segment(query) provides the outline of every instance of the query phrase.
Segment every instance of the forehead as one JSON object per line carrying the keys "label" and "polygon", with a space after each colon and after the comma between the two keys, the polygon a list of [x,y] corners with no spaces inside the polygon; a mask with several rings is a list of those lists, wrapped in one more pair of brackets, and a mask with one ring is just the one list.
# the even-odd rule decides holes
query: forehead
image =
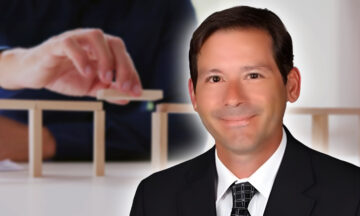
{"label": "forehead", "polygon": [[200,53],[201,52],[202,48],[211,42],[215,40],[218,42],[221,41],[225,42],[223,38],[227,39],[231,37],[235,38],[240,41],[237,42],[246,41],[260,41],[260,40],[266,43],[271,46],[273,41],[271,36],[267,30],[254,27],[232,27],[234,28],[229,28],[221,29],[217,30],[209,35],[205,40],[202,45],[200,49]]}
{"label": "forehead", "polygon": [[239,64],[244,64],[241,66],[246,66],[246,64],[274,64],[275,62],[273,55],[272,43],[272,39],[268,32],[264,30],[253,28],[238,28],[234,29],[226,29],[217,31],[208,37],[201,48],[198,57],[198,64],[199,70],[206,64],[215,64],[224,61],[225,65],[232,61],[236,61]]}

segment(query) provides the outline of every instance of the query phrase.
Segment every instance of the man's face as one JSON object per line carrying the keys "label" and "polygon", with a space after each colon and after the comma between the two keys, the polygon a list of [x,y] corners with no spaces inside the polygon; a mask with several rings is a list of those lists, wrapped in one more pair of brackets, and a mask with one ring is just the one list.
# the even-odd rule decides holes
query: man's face
{"label": "man's face", "polygon": [[239,154],[261,151],[277,134],[281,139],[282,121],[287,99],[287,90],[273,56],[272,47],[272,39],[267,32],[256,29],[235,29],[231,30],[221,30],[214,33],[205,41],[198,55],[198,76],[196,92],[193,91],[191,79],[189,83],[189,89],[194,107],[199,114],[205,126],[213,136],[217,145]]}

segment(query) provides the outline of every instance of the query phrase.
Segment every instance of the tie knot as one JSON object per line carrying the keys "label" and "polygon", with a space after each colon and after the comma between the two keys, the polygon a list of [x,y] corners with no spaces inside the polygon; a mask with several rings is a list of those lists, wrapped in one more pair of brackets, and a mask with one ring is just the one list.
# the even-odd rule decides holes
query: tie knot
{"label": "tie knot", "polygon": [[[257,191],[256,190],[249,182],[245,182],[245,183],[234,184],[231,186],[233,199],[233,206],[232,215],[246,215],[248,214],[242,214],[239,212],[247,212],[247,209],[250,202],[253,197]],[[233,213],[238,212],[237,214]]]}

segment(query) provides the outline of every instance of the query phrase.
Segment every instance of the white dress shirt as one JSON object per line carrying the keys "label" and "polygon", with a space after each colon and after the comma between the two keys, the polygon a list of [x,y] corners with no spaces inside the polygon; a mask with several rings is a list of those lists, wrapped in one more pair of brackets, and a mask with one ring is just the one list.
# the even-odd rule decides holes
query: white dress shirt
{"label": "white dress shirt", "polygon": [[253,216],[262,216],[264,212],[273,184],[281,162],[285,151],[286,145],[286,134],[283,128],[283,133],[281,141],[279,146],[270,158],[263,164],[248,178],[239,179],[229,170],[225,166],[220,160],[217,155],[217,151],[215,151],[216,170],[218,175],[217,184],[216,208],[217,216],[230,216],[233,204],[231,190],[229,187],[235,182],[237,183],[248,182],[257,189],[258,192],[256,193],[249,204],[248,209],[249,213]]}

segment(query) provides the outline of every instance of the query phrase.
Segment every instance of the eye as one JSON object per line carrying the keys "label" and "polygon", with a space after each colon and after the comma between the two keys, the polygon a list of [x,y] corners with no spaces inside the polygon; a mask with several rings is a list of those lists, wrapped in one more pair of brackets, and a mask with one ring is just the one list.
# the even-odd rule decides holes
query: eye
{"label": "eye", "polygon": [[214,76],[210,76],[208,79],[208,81],[212,83],[216,83],[221,81],[221,77],[216,75],[212,75]]}
{"label": "eye", "polygon": [[251,73],[247,75],[247,78],[252,79],[257,79],[262,77],[262,75],[258,73]]}

